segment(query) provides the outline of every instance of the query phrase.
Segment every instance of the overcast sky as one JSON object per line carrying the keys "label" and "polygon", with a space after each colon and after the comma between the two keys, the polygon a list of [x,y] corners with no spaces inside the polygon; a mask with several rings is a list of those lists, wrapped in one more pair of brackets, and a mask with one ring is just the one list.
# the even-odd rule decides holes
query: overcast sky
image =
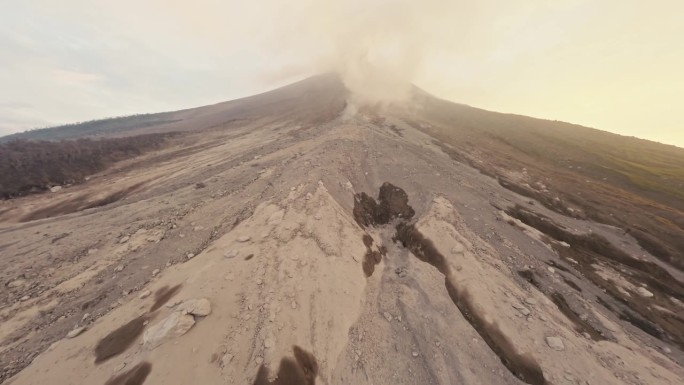
{"label": "overcast sky", "polygon": [[[571,122],[623,134],[684,146],[684,0],[530,0],[526,1],[396,0],[254,0],[250,1],[216,0],[0,0],[0,135],[41,126],[137,113],[165,111],[208,104],[261,92],[319,72],[337,70],[353,73],[367,62],[389,74],[408,79],[436,96],[486,109]],[[353,79],[364,85],[364,76]]]}

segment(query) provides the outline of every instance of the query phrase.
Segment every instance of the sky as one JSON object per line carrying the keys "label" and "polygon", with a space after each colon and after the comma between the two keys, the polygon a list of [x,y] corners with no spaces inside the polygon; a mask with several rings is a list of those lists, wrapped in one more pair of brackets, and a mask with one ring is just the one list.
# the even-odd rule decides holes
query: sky
{"label": "sky", "polygon": [[419,1],[397,0],[222,0],[0,0],[0,136],[32,128],[107,117],[173,110],[215,103],[266,91],[320,72],[337,71],[360,98],[389,99],[402,97],[406,84],[412,83],[441,98],[490,110],[564,121],[684,147],[684,0],[520,0],[425,0]]}

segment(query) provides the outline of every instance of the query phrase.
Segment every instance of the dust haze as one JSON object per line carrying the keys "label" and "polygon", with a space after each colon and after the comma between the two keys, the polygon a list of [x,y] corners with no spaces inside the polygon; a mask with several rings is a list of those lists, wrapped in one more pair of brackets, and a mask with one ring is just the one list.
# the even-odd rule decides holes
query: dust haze
{"label": "dust haze", "polygon": [[336,72],[341,76],[345,85],[351,93],[350,101],[353,105],[362,104],[384,104],[405,100],[410,94],[413,82],[426,56],[436,52],[434,45],[457,20],[449,19],[444,15],[454,16],[458,3],[439,0],[419,2],[396,0],[377,3],[358,1],[339,1],[322,3],[303,1],[295,2],[275,29],[283,32],[275,34],[273,44],[292,52],[320,52],[320,56],[314,61],[313,68],[286,66],[281,72],[273,73],[270,79],[276,79],[280,75],[284,78],[291,78],[297,69],[304,75],[314,72]]}

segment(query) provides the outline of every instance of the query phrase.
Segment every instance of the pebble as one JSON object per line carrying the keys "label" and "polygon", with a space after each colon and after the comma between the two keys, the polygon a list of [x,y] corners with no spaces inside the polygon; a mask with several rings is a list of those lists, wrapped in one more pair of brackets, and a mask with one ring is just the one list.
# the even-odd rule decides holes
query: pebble
{"label": "pebble", "polygon": [[412,354],[413,357],[418,357],[419,355],[419,353],[415,351],[413,351]]}
{"label": "pebble", "polygon": [[264,359],[263,357],[259,356],[257,358],[256,356],[255,362],[259,365],[261,365],[263,363]]}
{"label": "pebble", "polygon": [[229,250],[225,252],[224,257],[228,259],[236,257],[239,253],[239,251],[237,250]]}
{"label": "pebble", "polygon": [[121,244],[126,243],[130,238],[130,236],[125,236],[123,237],[119,240],[120,245]]}
{"label": "pebble", "polygon": [[654,295],[654,294],[643,287],[638,287],[637,290],[637,294],[638,294],[643,297],[648,298],[653,297]]}
{"label": "pebble", "polygon": [[297,304],[296,301],[293,300],[291,304],[292,309],[296,309],[297,308]]}
{"label": "pebble", "polygon": [[22,301],[23,302],[29,300],[31,297],[28,295],[26,295],[22,297],[21,296],[20,301]]}
{"label": "pebble", "polygon": [[384,312],[383,314],[385,318],[388,322],[391,322],[393,318],[392,315],[388,312]]}
{"label": "pebble", "polygon": [[151,291],[149,290],[144,290],[139,296],[140,299],[144,299],[150,296],[151,295]]}
{"label": "pebble", "polygon": [[81,322],[84,322],[91,316],[90,313],[85,313],[82,318]]}
{"label": "pebble", "polygon": [[527,298],[523,301],[526,303],[530,305],[535,305],[537,304],[537,300],[533,298],[529,297],[531,298]]}
{"label": "pebble", "polygon": [[521,313],[526,316],[530,314],[530,313],[529,309],[518,303],[513,303],[512,306],[513,307]]}
{"label": "pebble", "polygon": [[548,267],[547,269],[550,273],[554,274],[552,273],[555,273],[555,269],[552,267]]}
{"label": "pebble", "polygon": [[275,346],[275,342],[273,338],[266,338],[264,341],[264,347],[267,349],[273,348]]}
{"label": "pebble", "polygon": [[221,362],[221,367],[226,367],[232,360],[234,356],[230,353],[227,353],[222,357]]}
{"label": "pebble", "polygon": [[160,273],[160,269],[154,269],[152,272],[152,276],[154,277]]}
{"label": "pebble", "polygon": [[237,238],[237,241],[243,243],[248,241],[252,238],[249,236],[244,235]]}
{"label": "pebble", "polygon": [[121,272],[124,268],[124,266],[122,265],[117,266],[114,270],[116,272]]}
{"label": "pebble", "polygon": [[185,301],[179,305],[178,310],[187,314],[191,314],[195,316],[199,316],[203,317],[208,316],[211,312],[211,305],[209,300],[205,298],[201,298],[199,299],[192,299]]}
{"label": "pebble", "polygon": [[559,351],[563,351],[565,348],[563,342],[561,338],[556,336],[551,336],[545,338],[547,345],[554,350]]}
{"label": "pebble", "polygon": [[196,254],[190,253],[187,254],[187,259],[192,259],[195,255]]}
{"label": "pebble", "polygon": [[74,338],[82,333],[87,328],[83,327],[78,327],[72,330],[67,334],[67,338]]}

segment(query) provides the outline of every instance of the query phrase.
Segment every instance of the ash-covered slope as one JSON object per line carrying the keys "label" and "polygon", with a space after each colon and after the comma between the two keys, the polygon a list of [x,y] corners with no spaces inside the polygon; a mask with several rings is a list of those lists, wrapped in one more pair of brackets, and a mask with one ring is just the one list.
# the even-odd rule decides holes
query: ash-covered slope
{"label": "ash-covered slope", "polygon": [[[614,181],[563,166],[498,139],[507,134],[472,117],[484,113],[423,97],[401,106],[346,108],[346,91],[333,76],[305,80],[300,96],[287,89],[186,115],[186,127],[196,127],[163,149],[120,164],[82,184],[54,193],[17,199],[0,205],[0,250],[3,257],[0,340],[1,378],[13,384],[188,384],[352,384],[678,384],[683,376],[682,272],[649,253],[623,226],[597,223],[586,208],[563,196],[565,185],[555,185],[556,176],[585,178],[581,192],[590,206],[608,199],[638,197],[631,210],[647,216],[646,202],[655,210],[678,210],[676,196],[670,203]],[[84,207],[108,197],[104,205]],[[666,155],[678,162],[677,149]],[[238,110],[245,120],[233,120]]]}

